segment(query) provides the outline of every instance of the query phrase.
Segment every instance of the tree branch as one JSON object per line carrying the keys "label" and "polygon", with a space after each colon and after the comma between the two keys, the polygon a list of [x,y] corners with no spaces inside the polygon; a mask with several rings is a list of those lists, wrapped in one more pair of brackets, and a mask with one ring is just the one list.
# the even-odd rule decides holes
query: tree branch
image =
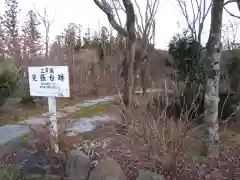
{"label": "tree branch", "polygon": [[236,2],[240,13],[240,0],[239,0]]}
{"label": "tree branch", "polygon": [[41,20],[43,23],[45,27],[45,28],[49,28],[53,22],[55,20],[49,20],[47,16],[47,11],[45,7],[44,10],[44,15],[41,15],[37,8],[36,8],[35,4],[33,4],[34,8],[38,15],[41,19]]}
{"label": "tree branch", "polygon": [[96,5],[106,14],[109,21],[109,22],[114,29],[120,34],[125,37],[129,36],[128,35],[128,33],[121,25],[120,26],[117,22],[114,17],[114,15],[112,11],[112,9],[108,3],[107,4],[106,0],[102,0],[102,4],[99,0],[93,0]]}
{"label": "tree branch", "polygon": [[135,30],[136,32],[135,25],[136,21],[135,20],[135,14],[132,2],[130,1],[132,0],[122,0],[125,8],[127,17],[126,20],[126,26],[129,38],[133,40],[137,39],[136,38],[136,34]]}
{"label": "tree branch", "polygon": [[140,18],[141,22],[141,24],[140,26],[138,22],[137,24],[138,28],[141,33],[143,33],[144,26],[143,23],[144,25],[143,18],[139,4],[138,5],[137,0],[135,0],[135,4],[137,8]]}
{"label": "tree branch", "polygon": [[[207,6],[206,0],[192,0],[189,2],[191,6],[192,10],[193,17],[192,19],[188,18],[190,17],[188,12],[187,9],[187,1],[185,0],[176,0],[180,9],[181,14],[183,15],[186,21],[188,28],[189,31],[190,29],[191,35],[192,37],[200,43],[201,43],[201,37],[205,20],[207,16],[208,15],[212,5],[212,0],[211,1],[209,5]],[[198,29],[196,26],[197,22],[198,24]],[[195,6],[196,4],[196,8]]]}
{"label": "tree branch", "polygon": [[178,4],[180,8],[180,11],[185,18],[189,29],[191,32],[191,36],[194,38],[196,38],[196,34],[195,30],[192,25],[192,23],[189,18],[189,15],[187,11],[187,6],[185,1],[181,0],[177,0]]}
{"label": "tree branch", "polygon": [[146,7],[144,13],[145,16],[144,19],[139,5],[137,2],[137,0],[135,0],[135,4],[138,10],[139,15],[141,19],[141,23],[140,25],[137,21],[138,33],[139,33],[142,40],[142,46],[143,50],[148,44],[149,40],[153,38],[153,34],[155,33],[151,32],[155,30],[154,25],[155,27],[155,16],[157,12],[159,5],[160,0],[147,0],[147,2]]}
{"label": "tree branch", "polygon": [[224,6],[224,10],[231,16],[235,18],[236,18],[240,19],[240,16],[238,16],[232,13],[225,7]]}
{"label": "tree branch", "polygon": [[49,35],[50,27],[52,24],[54,20],[49,20],[46,8],[44,8],[44,13],[42,16],[40,13],[37,9],[34,3],[33,5],[35,10],[43,23],[45,27],[45,47],[46,53],[45,51],[45,56],[48,57],[49,43]]}
{"label": "tree branch", "polygon": [[229,0],[225,2],[224,5],[225,6],[228,4],[236,2],[239,2],[239,0]]}
{"label": "tree branch", "polygon": [[119,15],[118,10],[116,6],[115,1],[112,1],[114,9],[118,19],[120,25],[122,28],[122,23]]}

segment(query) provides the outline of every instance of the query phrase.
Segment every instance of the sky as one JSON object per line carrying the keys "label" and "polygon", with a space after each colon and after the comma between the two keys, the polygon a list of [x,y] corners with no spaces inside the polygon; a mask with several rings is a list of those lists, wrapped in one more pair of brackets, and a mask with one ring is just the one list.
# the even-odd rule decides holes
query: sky
{"label": "sky", "polygon": [[[40,13],[43,13],[44,8],[48,8],[47,9],[49,16],[53,21],[50,31],[50,37],[51,41],[54,40],[55,36],[61,34],[70,22],[71,23],[81,24],[85,30],[86,29],[89,28],[97,30],[103,25],[110,28],[106,15],[94,4],[93,0],[23,0],[19,1],[19,6],[21,10],[20,15],[20,23],[23,23],[26,19],[26,14],[30,9],[34,9],[33,3]],[[156,16],[156,40],[155,38],[157,48],[166,49],[170,40],[175,33],[183,31],[181,30],[186,27],[185,21],[178,8],[176,0],[160,0],[160,3],[157,15]],[[203,42],[207,41],[209,29],[210,21],[210,12],[208,17],[205,22],[205,27],[203,31]],[[236,14],[240,14],[235,4],[227,6],[228,10]],[[234,20],[225,12],[223,17],[223,24],[227,24],[229,20]],[[4,0],[0,0],[0,13],[4,13]],[[141,8],[144,9],[146,0],[138,0]],[[44,28],[45,27],[41,26],[41,31],[44,36]],[[235,18],[234,23],[240,23]],[[181,23],[179,28],[179,26],[177,22]]]}

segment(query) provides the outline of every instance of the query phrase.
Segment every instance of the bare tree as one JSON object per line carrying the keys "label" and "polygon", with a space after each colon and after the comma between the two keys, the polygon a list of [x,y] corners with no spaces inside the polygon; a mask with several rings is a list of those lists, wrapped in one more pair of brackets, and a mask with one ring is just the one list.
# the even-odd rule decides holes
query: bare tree
{"label": "bare tree", "polygon": [[137,30],[138,40],[140,40],[139,47],[136,53],[135,68],[135,77],[137,77],[139,73],[141,76],[141,81],[143,92],[143,96],[146,92],[147,88],[148,66],[148,54],[149,46],[152,40],[152,44],[154,45],[155,33],[155,18],[160,2],[159,0],[147,0],[146,3],[145,11],[142,11],[139,4],[138,4],[137,0],[135,0],[135,4],[137,8],[138,12],[138,15],[136,12],[136,20]]}
{"label": "bare tree", "polygon": [[207,134],[206,139],[206,146],[209,154],[215,154],[216,152],[219,139],[219,135],[218,131],[219,127],[218,120],[218,114],[219,92],[220,70],[220,65],[221,43],[221,37],[222,17],[224,4],[224,0],[213,0],[211,12],[211,20],[210,31],[208,41],[206,46],[207,52],[207,79],[205,93],[205,110],[204,119],[207,126],[206,130]]}
{"label": "bare tree", "polygon": [[223,35],[222,40],[223,38],[223,49],[225,49],[230,50],[235,49],[239,47],[239,42],[237,42],[238,26],[240,25],[236,22],[230,21],[229,22],[225,27],[225,28],[222,33]]}
{"label": "bare tree", "polygon": [[[238,24],[234,23],[231,23],[230,21],[230,26],[228,26],[228,30],[229,29],[232,31],[233,35],[232,42],[229,42],[228,40],[227,45],[228,49],[235,48],[239,48],[240,46],[240,44],[236,42],[236,35],[238,31]],[[238,15],[237,15],[233,13],[227,9],[227,5],[231,4],[232,3],[236,3],[237,7],[239,11],[239,14],[240,12],[240,0],[226,0],[228,1],[224,2],[224,10],[231,16],[238,19],[239,21],[240,17],[240,14]]]}
{"label": "bare tree", "polygon": [[74,82],[73,76],[74,62],[74,55],[73,55],[75,48],[76,39],[77,29],[77,25],[73,23],[70,23],[66,29],[64,30],[65,40],[65,48],[67,52],[66,51],[67,58],[70,74],[70,84],[73,84]]}
{"label": "bare tree", "polygon": [[52,60],[57,59],[64,60],[65,54],[65,46],[64,42],[65,38],[64,40],[64,36],[63,34],[61,35],[56,36],[56,37],[50,48],[49,55],[50,59],[54,59]]}
{"label": "bare tree", "polygon": [[121,26],[116,20],[114,14],[114,10],[109,3],[104,0],[93,0],[96,5],[106,14],[109,21],[109,22],[116,31],[124,37],[126,38],[126,47],[124,63],[123,70],[124,79],[125,83],[123,93],[123,99],[124,103],[128,110],[130,108],[132,104],[132,99],[134,80],[133,72],[135,57],[136,45],[136,41],[135,14],[133,4],[130,0],[122,0],[122,1],[126,15],[126,27]]}
{"label": "bare tree", "polygon": [[81,48],[82,44],[82,25],[78,24],[77,26],[76,39],[75,50],[77,51]]}
{"label": "bare tree", "polygon": [[[212,0],[210,0],[210,2],[207,0],[176,0],[180,9],[180,11],[184,17],[186,21],[188,27],[188,31],[190,31],[190,33],[193,39],[200,43],[201,43],[202,33],[204,27],[204,23],[207,16],[208,15],[212,5]],[[190,4],[192,12],[191,13],[188,11],[187,2]]]}
{"label": "bare tree", "polygon": [[50,28],[53,22],[53,20],[50,20],[48,16],[47,10],[48,9],[44,8],[44,12],[41,16],[41,14],[38,10],[34,4],[33,4],[35,9],[43,24],[45,28],[45,57],[48,58],[49,52],[49,36]]}
{"label": "bare tree", "polygon": [[64,29],[65,39],[65,43],[66,49],[67,49],[72,52],[70,52],[71,54],[74,49],[75,44],[76,40],[77,29],[77,25],[73,23],[70,23],[67,28]]}

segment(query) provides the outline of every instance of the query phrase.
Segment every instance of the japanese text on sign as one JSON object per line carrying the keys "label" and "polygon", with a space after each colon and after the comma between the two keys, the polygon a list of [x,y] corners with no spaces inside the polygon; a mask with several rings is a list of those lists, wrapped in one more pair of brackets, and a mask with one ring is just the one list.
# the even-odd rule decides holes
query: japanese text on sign
{"label": "japanese text on sign", "polygon": [[64,97],[68,97],[70,96],[69,83],[69,76],[68,67],[66,66],[46,66],[42,67],[29,67],[28,69],[29,77],[30,95],[33,96],[53,96],[60,97],[58,96]]}

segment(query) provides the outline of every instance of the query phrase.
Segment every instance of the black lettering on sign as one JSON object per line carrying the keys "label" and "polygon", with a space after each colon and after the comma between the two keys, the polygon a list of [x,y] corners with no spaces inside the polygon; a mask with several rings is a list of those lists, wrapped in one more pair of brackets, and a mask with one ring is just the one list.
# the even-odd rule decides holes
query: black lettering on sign
{"label": "black lettering on sign", "polygon": [[32,79],[33,81],[37,81],[37,79],[36,74],[32,74]]}
{"label": "black lettering on sign", "polygon": [[46,79],[45,74],[41,74],[40,77],[41,82],[42,81],[46,81]]}
{"label": "black lettering on sign", "polygon": [[54,75],[52,73],[49,77],[50,81],[54,81]]}
{"label": "black lettering on sign", "polygon": [[49,71],[51,72],[49,73],[54,73],[54,69],[52,68],[51,67]]}
{"label": "black lettering on sign", "polygon": [[58,75],[58,80],[63,81],[64,81],[65,78],[63,74],[62,73]]}

